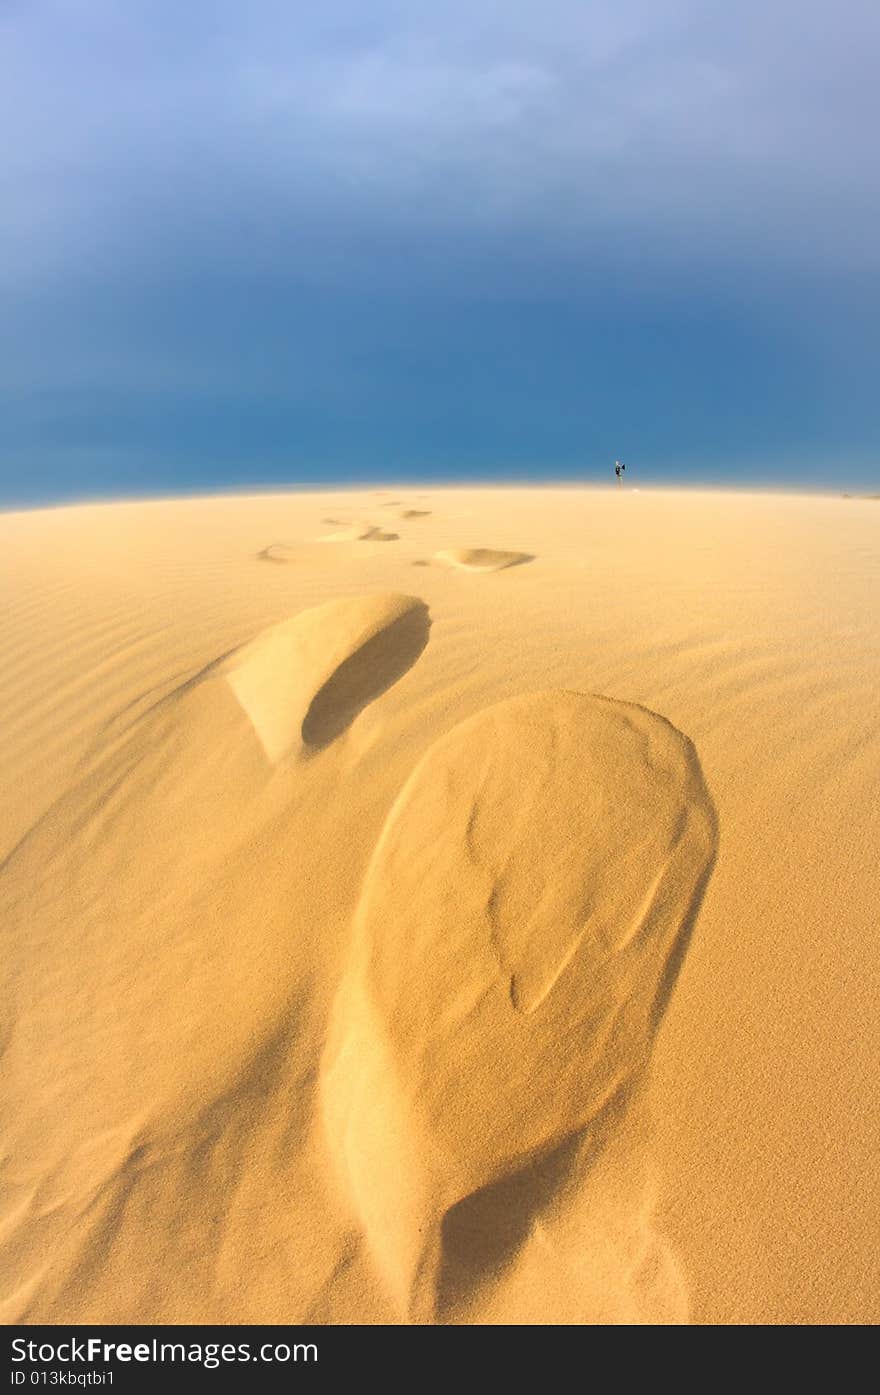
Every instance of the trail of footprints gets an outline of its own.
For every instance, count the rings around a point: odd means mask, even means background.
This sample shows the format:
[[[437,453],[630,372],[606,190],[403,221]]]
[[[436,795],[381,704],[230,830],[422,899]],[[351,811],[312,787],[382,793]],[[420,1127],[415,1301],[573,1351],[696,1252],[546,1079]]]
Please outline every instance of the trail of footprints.
[[[475,573],[497,572],[535,560],[533,555],[525,552],[484,547],[457,547],[441,549],[434,553],[433,561],[446,568]],[[349,522],[333,517],[327,517],[322,520],[324,526],[332,528],[332,532],[320,535],[316,540],[320,544],[386,543],[399,541],[402,535],[370,521]],[[256,553],[259,560],[275,563],[292,563],[302,559],[302,551],[296,545],[277,541]],[[432,510],[412,507],[399,509],[398,518],[409,522],[430,517]],[[382,504],[384,508],[399,508],[402,501],[394,499]],[[432,564],[426,559],[418,559],[412,565],[427,566]]]

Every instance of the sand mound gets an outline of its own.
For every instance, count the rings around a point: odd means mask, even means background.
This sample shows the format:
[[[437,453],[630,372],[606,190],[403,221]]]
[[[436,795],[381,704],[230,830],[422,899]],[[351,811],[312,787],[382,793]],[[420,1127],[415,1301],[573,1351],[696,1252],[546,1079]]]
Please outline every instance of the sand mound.
[[[431,511],[410,508],[402,511],[399,516],[404,519],[410,519],[421,518],[430,516]]]
[[[329,602],[270,628],[230,657],[223,666],[227,681],[253,726],[270,761],[274,763],[294,750],[321,748],[340,735],[366,705],[397,681],[418,657],[427,642],[429,623],[427,606],[410,596],[389,593]]]
[[[333,1151],[379,1269],[401,1309],[413,1318],[442,1318],[472,1299],[513,1256],[586,1153],[592,1167],[609,1122],[624,1109],[642,1073],[714,857],[715,820],[692,746],[669,722],[637,706],[557,691],[506,701],[466,721],[432,747],[399,796],[387,820],[361,894],[352,964],[339,995],[324,1077],[324,1107]]]
[[[447,565],[466,570],[486,572],[496,571],[525,563],[534,559],[532,555],[522,552],[497,550],[485,548],[465,548],[439,551],[435,555],[437,560]]]
[[[319,541],[326,542],[344,542],[359,541],[384,542],[398,540],[399,534],[383,530],[380,526],[365,524],[360,524],[349,527],[337,532],[323,536]]]

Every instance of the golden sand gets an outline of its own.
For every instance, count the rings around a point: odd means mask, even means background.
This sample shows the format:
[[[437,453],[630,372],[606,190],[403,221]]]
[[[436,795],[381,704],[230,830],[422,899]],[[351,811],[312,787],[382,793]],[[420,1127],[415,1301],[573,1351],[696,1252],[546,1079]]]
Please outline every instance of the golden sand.
[[[857,1322],[880,1318],[880,925],[880,516],[866,499],[620,489],[421,489],[349,491],[77,507],[0,516],[3,784],[0,824],[3,1319],[33,1322]]]

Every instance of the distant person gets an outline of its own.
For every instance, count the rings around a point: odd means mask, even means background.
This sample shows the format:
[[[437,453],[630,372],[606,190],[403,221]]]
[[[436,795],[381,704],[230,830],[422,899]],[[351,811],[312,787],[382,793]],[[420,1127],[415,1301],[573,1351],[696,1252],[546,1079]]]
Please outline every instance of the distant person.
[[[618,483],[622,483],[622,475],[626,468],[625,464],[619,461],[615,461],[615,472]]]

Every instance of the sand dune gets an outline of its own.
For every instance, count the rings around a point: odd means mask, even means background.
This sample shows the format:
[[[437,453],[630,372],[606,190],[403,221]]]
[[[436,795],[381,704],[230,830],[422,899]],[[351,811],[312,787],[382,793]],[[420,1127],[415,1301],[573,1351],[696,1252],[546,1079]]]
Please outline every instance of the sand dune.
[[[450,566],[472,571],[497,571],[533,560],[532,556],[523,552],[499,550],[487,548],[457,548],[441,550],[435,554],[438,561]]]
[[[878,975],[880,544],[873,510],[835,498],[619,490],[449,489],[414,498],[426,513],[391,546],[318,546],[319,519],[369,517],[377,502],[364,491],[92,506],[0,516],[0,699],[5,775],[0,811],[0,1183],[0,1313],[7,1322],[874,1322],[879,1318]],[[473,555],[473,537],[517,544],[541,562],[495,585],[458,582],[428,557]]]

